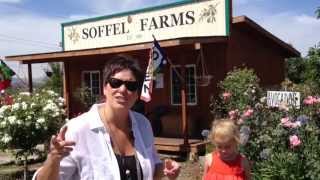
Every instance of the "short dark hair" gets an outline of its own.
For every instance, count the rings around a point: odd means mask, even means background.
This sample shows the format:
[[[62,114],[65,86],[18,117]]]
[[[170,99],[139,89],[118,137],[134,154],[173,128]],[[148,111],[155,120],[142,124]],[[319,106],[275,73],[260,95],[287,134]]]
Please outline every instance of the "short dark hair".
[[[104,85],[106,85],[111,77],[117,73],[123,70],[127,70],[126,69],[131,71],[135,77],[137,82],[139,83],[139,87],[143,86],[142,85],[144,77],[144,73],[142,71],[138,62],[133,58],[129,56],[125,55],[118,55],[107,61],[104,67],[103,77],[103,81]],[[139,92],[141,88],[138,89]]]

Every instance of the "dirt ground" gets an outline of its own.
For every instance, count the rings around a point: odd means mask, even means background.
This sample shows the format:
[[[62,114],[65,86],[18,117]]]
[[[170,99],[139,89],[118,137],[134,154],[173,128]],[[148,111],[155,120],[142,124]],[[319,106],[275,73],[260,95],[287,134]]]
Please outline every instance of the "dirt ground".
[[[181,180],[200,180],[202,179],[203,169],[204,156],[200,156],[198,160],[194,161],[187,160],[183,159],[177,158],[173,156],[161,154],[161,159],[170,158],[176,160],[181,166],[181,171],[179,177],[176,179]]]

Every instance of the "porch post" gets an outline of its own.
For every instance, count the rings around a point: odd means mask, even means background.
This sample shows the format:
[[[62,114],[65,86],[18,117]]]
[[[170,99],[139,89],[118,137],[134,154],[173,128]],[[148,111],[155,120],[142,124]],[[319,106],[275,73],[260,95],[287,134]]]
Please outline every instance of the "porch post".
[[[181,97],[182,115],[182,126],[184,141],[184,145],[187,146],[189,145],[188,140],[188,129],[187,112],[187,107],[186,90],[185,72],[185,66],[183,63],[182,68],[182,78],[184,79],[180,79],[181,85]]]
[[[65,101],[67,117],[69,119],[71,118],[70,101],[70,79],[69,74],[70,76],[69,69],[69,62],[63,62],[63,83],[64,91],[63,89],[64,93],[63,92]]]
[[[33,88],[32,75],[32,67],[31,63],[28,63],[28,78],[29,92],[32,93],[33,92]]]

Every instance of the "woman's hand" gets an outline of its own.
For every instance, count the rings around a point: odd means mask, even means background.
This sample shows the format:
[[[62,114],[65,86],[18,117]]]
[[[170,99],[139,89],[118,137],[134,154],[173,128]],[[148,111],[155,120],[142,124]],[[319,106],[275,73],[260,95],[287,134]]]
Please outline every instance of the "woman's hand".
[[[61,129],[61,130],[57,135],[53,135],[51,138],[50,145],[50,151],[48,156],[51,160],[55,162],[59,162],[66,156],[70,154],[70,152],[74,149],[70,146],[74,146],[76,142],[72,141],[66,141],[65,139],[65,135],[67,130],[67,126],[66,126]]]
[[[179,175],[180,171],[180,167],[179,163],[173,160],[167,159],[166,159],[164,163],[164,167],[163,171],[164,175],[165,175],[170,179],[176,179]]]
[[[42,168],[38,170],[38,174],[36,175],[36,179],[39,180],[59,180],[59,175],[60,161],[66,156],[73,150],[72,146],[74,146],[76,142],[72,141],[66,141],[65,139],[65,135],[67,130],[67,126],[66,126],[61,129],[61,130],[57,135],[53,135],[51,138],[50,143],[50,151],[48,155],[47,159]]]

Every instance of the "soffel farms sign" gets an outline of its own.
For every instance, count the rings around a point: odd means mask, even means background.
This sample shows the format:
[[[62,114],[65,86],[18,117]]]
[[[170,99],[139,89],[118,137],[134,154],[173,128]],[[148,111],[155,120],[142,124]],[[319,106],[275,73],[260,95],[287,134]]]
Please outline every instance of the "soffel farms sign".
[[[118,46],[145,42],[149,42],[153,40],[152,34],[159,40],[165,40],[186,37],[226,36],[229,34],[229,9],[228,0],[212,0],[210,1],[182,3],[173,5],[169,5],[156,8],[152,8],[115,15],[66,23],[62,24],[64,50],[74,50]]]

